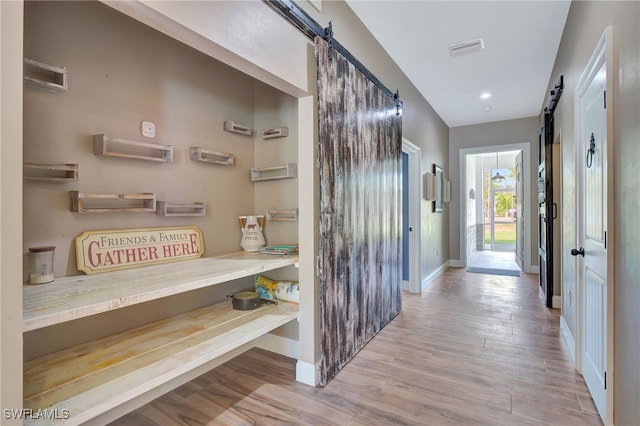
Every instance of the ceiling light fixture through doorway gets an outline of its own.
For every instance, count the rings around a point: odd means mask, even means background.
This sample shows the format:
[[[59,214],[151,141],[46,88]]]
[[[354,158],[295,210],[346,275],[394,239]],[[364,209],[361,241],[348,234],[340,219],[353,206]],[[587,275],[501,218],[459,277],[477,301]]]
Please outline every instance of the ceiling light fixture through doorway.
[[[491,177],[492,180],[502,180],[506,178],[500,174],[499,171],[499,154],[500,153],[496,152],[496,174]]]

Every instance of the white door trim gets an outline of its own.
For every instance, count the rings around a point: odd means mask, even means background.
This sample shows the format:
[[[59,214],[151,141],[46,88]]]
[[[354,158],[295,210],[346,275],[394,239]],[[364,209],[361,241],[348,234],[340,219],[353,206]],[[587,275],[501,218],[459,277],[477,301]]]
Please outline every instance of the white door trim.
[[[466,219],[467,215],[466,200],[467,193],[465,190],[467,159],[467,155],[478,154],[490,152],[511,151],[522,150],[523,154],[524,194],[523,209],[526,221],[524,239],[524,272],[533,273],[538,273],[537,269],[532,268],[531,259],[531,221],[535,216],[531,206],[531,181],[530,158],[530,142],[517,143],[469,148],[460,149],[459,154],[459,189],[460,214],[459,221],[461,229],[460,236],[460,262],[452,266],[467,267],[467,262]]]
[[[582,170],[585,159],[585,154],[579,141],[586,136],[581,135],[581,115],[578,107],[580,98],[586,91],[595,74],[605,63],[605,74],[607,143],[606,200],[607,231],[606,238],[607,285],[606,290],[607,305],[606,328],[606,370],[607,374],[606,385],[606,407],[602,419],[605,425],[613,425],[613,418],[614,364],[614,221],[615,217],[614,206],[613,146],[614,142],[613,127],[613,100],[615,72],[613,50],[613,27],[607,27],[598,42],[590,59],[577,83],[574,94],[575,122],[575,138],[576,171]],[[581,283],[580,264],[578,264],[576,295],[576,333],[575,344],[576,364],[578,371],[582,372],[583,363],[582,354],[582,346],[584,337],[583,304],[584,300]],[[584,244],[584,233],[580,225],[580,204],[582,200],[578,197],[576,212],[577,245]],[[576,193],[580,195],[582,190],[577,188]]]
[[[421,148],[403,138],[402,143],[402,152],[408,154],[409,160],[409,225],[413,230],[409,235],[409,283],[405,290],[414,293],[421,293],[421,204]]]

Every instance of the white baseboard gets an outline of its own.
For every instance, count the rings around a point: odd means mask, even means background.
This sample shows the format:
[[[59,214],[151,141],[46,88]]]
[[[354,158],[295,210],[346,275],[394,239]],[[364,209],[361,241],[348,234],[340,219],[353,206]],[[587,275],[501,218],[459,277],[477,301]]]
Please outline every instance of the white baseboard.
[[[450,259],[448,262],[450,267],[455,267],[460,268],[465,267],[464,263],[461,260],[457,259]]]
[[[320,365],[318,364],[316,365],[309,363],[301,361],[297,361],[296,366],[296,381],[306,384],[310,386],[317,386],[320,382]]]
[[[433,281],[444,273],[450,266],[450,261],[447,261],[433,272],[423,279],[421,285],[422,290],[426,287]]]
[[[531,265],[524,271],[527,273],[535,274],[539,274],[539,265]]]
[[[263,349],[296,359],[299,357],[299,342],[293,339],[268,333],[259,337],[255,341],[255,346],[259,348]]]
[[[560,318],[560,328],[561,334],[564,340],[573,362],[577,365],[576,358],[576,346],[575,339],[571,332],[569,327],[563,315]]]
[[[560,309],[562,306],[562,297],[560,296],[554,295],[552,298],[552,308]]]

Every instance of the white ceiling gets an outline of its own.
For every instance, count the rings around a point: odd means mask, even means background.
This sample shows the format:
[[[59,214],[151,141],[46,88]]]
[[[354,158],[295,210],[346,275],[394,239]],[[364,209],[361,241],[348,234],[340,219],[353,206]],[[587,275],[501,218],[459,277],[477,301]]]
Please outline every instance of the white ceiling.
[[[570,5],[570,0],[495,1],[359,0],[345,0],[351,8],[449,127],[536,116],[548,99],[547,87]],[[486,46],[483,50],[456,57],[449,56],[448,46],[482,37]],[[480,94],[490,92],[493,96],[487,100],[480,99]],[[339,39],[339,28],[335,36]]]

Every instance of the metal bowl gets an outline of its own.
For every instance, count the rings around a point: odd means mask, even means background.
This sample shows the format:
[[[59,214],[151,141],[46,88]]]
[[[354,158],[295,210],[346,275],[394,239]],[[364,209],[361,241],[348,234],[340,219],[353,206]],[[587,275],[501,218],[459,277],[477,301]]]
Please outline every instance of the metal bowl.
[[[264,304],[277,304],[277,302],[271,300],[265,299],[261,299],[258,293],[249,291],[243,291],[230,296],[232,299],[232,307],[237,310],[250,310],[255,309],[259,307]]]

